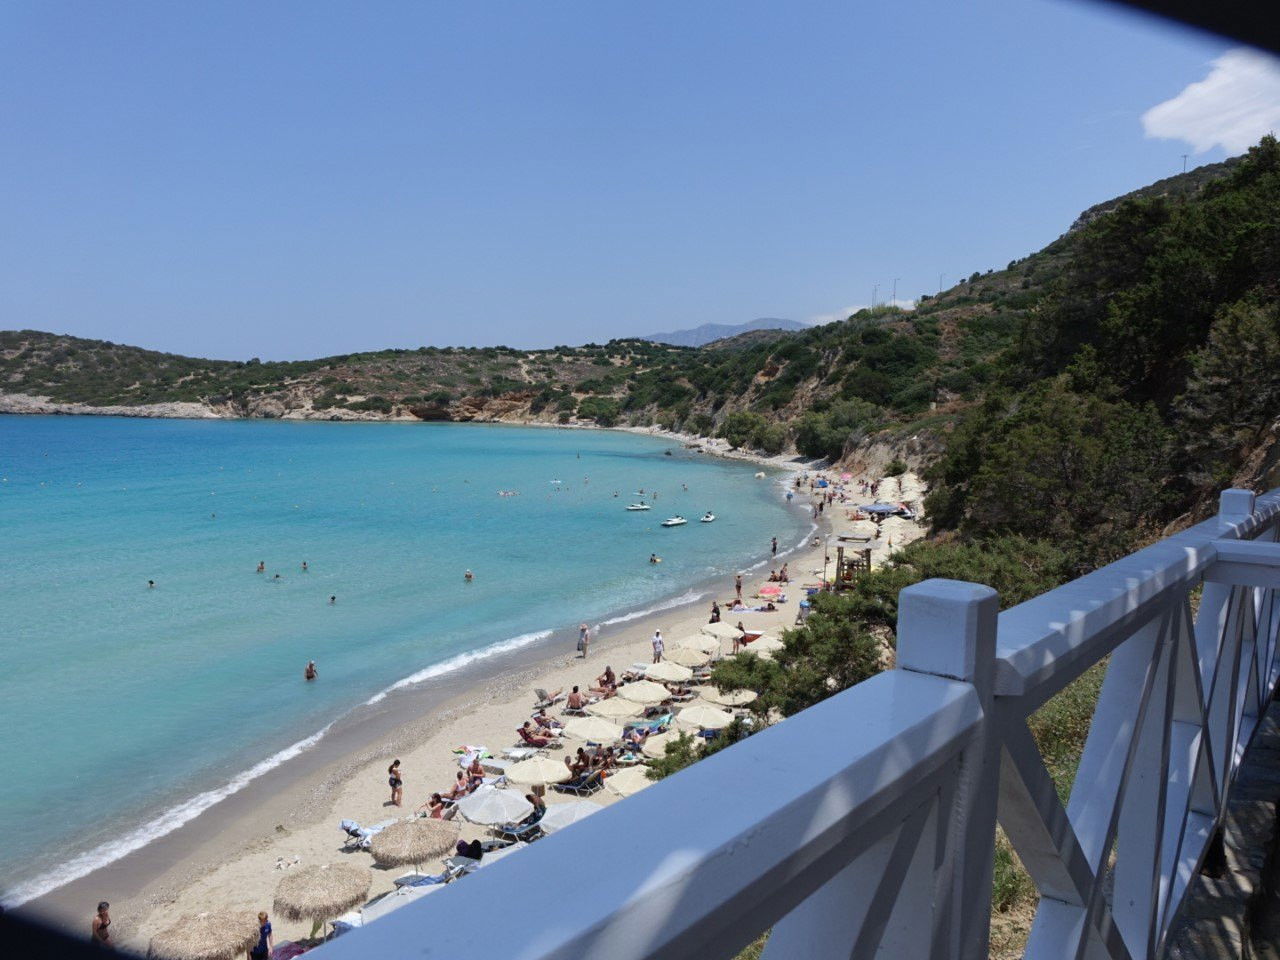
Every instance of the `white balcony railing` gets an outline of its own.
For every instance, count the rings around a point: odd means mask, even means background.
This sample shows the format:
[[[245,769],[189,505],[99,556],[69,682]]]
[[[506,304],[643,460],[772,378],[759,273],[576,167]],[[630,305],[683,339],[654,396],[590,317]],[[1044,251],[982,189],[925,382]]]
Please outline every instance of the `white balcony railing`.
[[[897,669],[872,678],[513,856],[323,947],[326,960],[356,958],[699,960],[730,957],[770,927],[766,958],[983,958],[987,953],[995,814],[1042,894],[1027,957],[1155,958],[1221,819],[1239,761],[1275,684],[1280,490],[1257,499],[1247,491],[1224,492],[1218,516],[997,616],[997,596],[988,587],[935,579],[909,588],[901,595]],[[1111,658],[1070,801],[1062,807],[1025,720],[1044,702],[1109,654]]]

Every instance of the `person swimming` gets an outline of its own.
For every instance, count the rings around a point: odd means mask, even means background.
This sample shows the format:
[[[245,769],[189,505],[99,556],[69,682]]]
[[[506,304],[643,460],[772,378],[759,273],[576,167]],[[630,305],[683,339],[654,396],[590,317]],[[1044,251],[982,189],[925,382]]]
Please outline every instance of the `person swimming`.
[[[301,565],[302,572],[308,572],[308,563],[304,560]]]
[[[470,569],[467,569],[464,574],[464,581],[468,583],[474,581],[474,575]]]
[[[153,580],[148,580],[148,588],[150,589],[155,587],[155,581]]]
[[[316,668],[315,661],[311,659],[308,663],[304,671],[304,679],[308,681],[315,680],[318,676],[318,672]]]
[[[657,564],[662,562],[660,557],[655,554],[651,553],[649,560],[649,564]]]
[[[282,579],[281,574],[277,573],[273,575],[272,580],[274,581],[278,581]]]
[[[329,599],[329,604],[331,605],[335,605],[336,603],[336,595],[332,595]]]
[[[265,562],[261,560],[257,566],[256,572],[260,574],[265,572]]]

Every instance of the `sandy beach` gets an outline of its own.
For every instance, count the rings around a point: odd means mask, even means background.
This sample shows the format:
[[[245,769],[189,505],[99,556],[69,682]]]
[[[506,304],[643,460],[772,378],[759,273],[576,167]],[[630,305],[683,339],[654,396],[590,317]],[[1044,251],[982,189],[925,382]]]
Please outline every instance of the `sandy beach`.
[[[451,785],[458,767],[456,747],[483,745],[496,756],[517,742],[516,728],[533,713],[535,687],[568,692],[576,683],[586,690],[608,664],[617,672],[651,660],[650,637],[660,628],[670,645],[706,625],[711,599],[733,602],[734,588],[730,577],[704,599],[605,628],[593,641],[586,661],[576,654],[573,637],[556,637],[557,644],[519,662],[496,663],[466,676],[452,678],[421,698],[421,715],[390,729],[352,730],[340,744],[330,744],[329,761],[253,783],[215,808],[149,847],[48,894],[23,908],[73,930],[87,930],[93,907],[100,899],[109,899],[119,944],[144,953],[151,937],[181,915],[211,909],[270,910],[276,885],[295,866],[345,861],[373,868],[372,898],[387,891],[406,868],[380,869],[367,852],[344,853],[339,821],[347,817],[366,825],[410,814],[434,792]],[[789,553],[780,543],[777,567],[786,562],[792,575],[786,602],[774,613],[724,613],[724,619],[776,637],[793,625],[804,584],[817,584],[823,576],[826,544],[836,536],[877,534],[876,524],[848,519],[849,505],[878,497],[919,506],[924,491],[917,478],[910,474],[885,481],[873,495],[849,488],[850,504],[833,504],[824,511],[817,536]],[[884,521],[872,546],[874,563],[923,534],[921,523],[894,517]],[[399,757],[404,783],[403,806],[390,806],[386,767]],[[305,937],[311,926],[272,916],[277,942]],[[750,596],[768,579],[768,566],[747,577],[742,595]],[[487,829],[463,823],[462,839],[487,838]],[[602,805],[620,801],[606,789],[591,798]],[[816,503],[807,486],[795,495],[802,504]],[[571,799],[548,789],[549,805]],[[690,585],[672,582],[671,596],[683,594]],[[207,818],[219,825],[215,832],[200,823]]]

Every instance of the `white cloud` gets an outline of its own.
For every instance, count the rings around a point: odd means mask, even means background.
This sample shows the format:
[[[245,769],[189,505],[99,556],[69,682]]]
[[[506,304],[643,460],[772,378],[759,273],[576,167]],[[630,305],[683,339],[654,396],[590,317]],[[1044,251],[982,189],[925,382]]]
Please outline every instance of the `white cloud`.
[[[1190,84],[1178,95],[1151,108],[1142,115],[1141,121],[1147,138],[1180,139],[1191,144],[1197,154],[1219,145],[1229,154],[1241,154],[1267,133],[1280,129],[1280,59],[1246,48],[1236,48],[1212,61],[1212,69],[1203,80]]]
[[[866,309],[870,306],[864,303],[850,306],[824,314],[810,316],[805,322],[815,326],[846,320],[852,315],[860,310]],[[916,305],[916,300],[900,299],[893,301],[879,301],[878,306],[894,305],[904,310],[913,310]]]
[[[863,304],[851,306],[824,314],[817,315],[809,317],[806,322],[813,325],[820,325],[845,320],[854,313],[865,308],[869,305]]]

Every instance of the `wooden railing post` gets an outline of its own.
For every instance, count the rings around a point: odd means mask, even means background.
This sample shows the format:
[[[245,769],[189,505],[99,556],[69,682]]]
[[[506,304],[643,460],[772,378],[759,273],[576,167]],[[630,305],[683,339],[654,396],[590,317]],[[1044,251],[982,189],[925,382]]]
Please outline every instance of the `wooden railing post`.
[[[1000,739],[994,729],[993,688],[998,607],[998,593],[985,585],[933,578],[907,588],[900,593],[897,651],[897,668],[960,680],[974,685],[984,712],[983,731],[963,756],[940,865],[935,916],[944,926],[943,956],[965,960],[984,960],[988,955],[992,872],[999,779]]]

